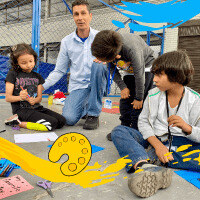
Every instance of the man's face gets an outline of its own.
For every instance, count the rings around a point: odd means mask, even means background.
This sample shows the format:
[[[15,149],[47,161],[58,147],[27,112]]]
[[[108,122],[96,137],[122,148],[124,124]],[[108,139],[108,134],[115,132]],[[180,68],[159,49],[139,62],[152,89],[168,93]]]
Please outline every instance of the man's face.
[[[90,25],[90,22],[92,18],[92,14],[90,13],[89,12],[86,5],[78,5],[73,7],[73,17],[76,24],[78,30],[80,30],[89,29]]]

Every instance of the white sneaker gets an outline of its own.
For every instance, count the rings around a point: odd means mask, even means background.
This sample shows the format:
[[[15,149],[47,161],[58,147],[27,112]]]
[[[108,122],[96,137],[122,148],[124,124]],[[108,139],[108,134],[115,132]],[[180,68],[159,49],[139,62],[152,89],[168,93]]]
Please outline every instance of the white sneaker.
[[[5,120],[5,124],[8,125],[12,126],[16,125],[21,124],[21,122],[18,118],[18,115],[16,114],[14,115],[9,118]]]

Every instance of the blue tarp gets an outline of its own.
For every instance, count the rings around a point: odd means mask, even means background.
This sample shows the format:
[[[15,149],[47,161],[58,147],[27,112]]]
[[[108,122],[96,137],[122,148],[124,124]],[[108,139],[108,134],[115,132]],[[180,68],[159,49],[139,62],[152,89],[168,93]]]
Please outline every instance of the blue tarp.
[[[8,72],[10,68],[9,65],[9,58],[4,56],[1,56],[0,54],[0,93],[5,93],[5,79]]]
[[[5,93],[5,79],[8,72],[10,68],[9,58],[5,56],[0,55],[0,93]],[[65,74],[56,84],[47,90],[42,93],[50,94],[48,93],[54,93],[54,90],[59,89],[63,92],[66,93],[68,92],[67,85],[67,74]],[[38,67],[39,67],[39,72],[42,76],[45,80],[49,74],[55,67],[55,66],[56,65],[52,64],[41,62]]]

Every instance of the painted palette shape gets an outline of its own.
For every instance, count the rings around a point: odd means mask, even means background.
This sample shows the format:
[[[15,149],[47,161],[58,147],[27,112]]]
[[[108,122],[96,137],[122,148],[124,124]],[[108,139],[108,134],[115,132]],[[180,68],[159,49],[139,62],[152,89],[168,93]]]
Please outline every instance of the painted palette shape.
[[[67,155],[68,156],[68,160],[62,164],[60,169],[63,174],[67,176],[73,176],[81,172],[88,164],[91,158],[92,152],[91,144],[90,143],[88,139],[83,135],[79,133],[68,133],[59,137],[54,143],[51,148],[49,152],[49,160],[52,162],[58,162],[63,155]]]

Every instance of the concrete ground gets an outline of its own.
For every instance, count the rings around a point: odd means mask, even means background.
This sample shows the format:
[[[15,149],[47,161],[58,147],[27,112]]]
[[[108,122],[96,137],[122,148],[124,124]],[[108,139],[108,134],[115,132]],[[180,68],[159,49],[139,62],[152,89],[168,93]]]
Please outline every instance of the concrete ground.
[[[125,169],[122,169],[119,176],[117,176],[115,181],[99,186],[85,189],[77,185],[69,183],[53,183],[52,190],[55,200],[100,200],[104,199],[107,200],[125,200],[142,199],[132,194],[128,188],[127,183],[128,179],[124,179],[124,177],[131,177],[126,173]],[[100,127],[96,130],[89,131],[82,128],[85,120],[80,120],[74,127],[67,127],[67,126],[60,130],[56,130],[55,132],[58,136],[70,132],[77,132],[83,134],[90,140],[91,144],[105,148],[104,150],[93,154],[89,165],[92,165],[97,162],[105,167],[115,162],[119,157],[118,153],[112,142],[111,142],[106,139],[106,135],[116,126],[120,124],[119,118],[119,114],[110,114],[102,112],[100,116]],[[153,196],[147,199],[152,200],[178,200],[176,199],[186,200],[190,199],[195,200],[200,199],[200,190],[174,173],[172,183],[170,187],[164,190],[160,190]],[[20,175],[28,181],[34,188],[34,189],[23,192],[6,198],[8,200],[47,200],[51,198],[46,191],[36,185],[37,181],[41,180],[41,177],[33,176],[21,169],[15,169],[10,176]],[[33,133],[36,132],[24,129],[17,131],[12,130],[10,127],[4,125],[4,120],[11,115],[11,109],[10,104],[1,99],[0,104],[1,115],[0,120],[0,130],[6,129],[6,132],[0,134],[4,138],[14,143],[14,134],[29,133]],[[41,142],[39,143],[31,143],[17,144],[22,148],[39,157],[48,160],[48,154],[49,148],[46,147],[54,142]],[[57,105],[58,106],[53,105],[52,109],[58,112],[61,112],[63,106]],[[47,107],[47,99],[43,99],[42,104]],[[118,101],[118,99],[110,98],[114,101]],[[107,163],[103,162],[107,161]]]

